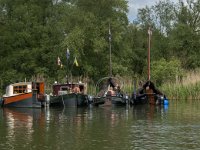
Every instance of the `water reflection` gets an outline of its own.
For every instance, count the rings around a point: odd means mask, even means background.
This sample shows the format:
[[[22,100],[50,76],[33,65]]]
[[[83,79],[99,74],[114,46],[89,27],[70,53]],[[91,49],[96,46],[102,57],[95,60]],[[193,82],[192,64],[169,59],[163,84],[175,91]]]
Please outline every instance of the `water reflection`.
[[[106,148],[111,148],[115,145],[118,145],[119,148],[123,146],[119,143],[125,140],[123,136],[127,134],[123,131],[129,131],[124,127],[127,126],[129,111],[125,107],[113,108],[109,107],[101,108],[93,107],[95,108],[76,108],[54,109],[49,109],[48,114],[47,125],[48,129],[46,133],[49,137],[53,139],[54,143],[59,143],[60,149],[64,148],[67,149],[93,149],[94,147],[97,149],[102,149],[102,146]],[[49,144],[53,147],[57,148],[54,144]]]
[[[17,147],[21,149],[27,149],[30,145],[35,148],[48,149],[51,147],[51,149],[93,149],[94,147],[97,149],[129,149],[131,145],[133,138],[130,142],[130,135],[137,133],[138,135],[142,134],[142,130],[136,130],[141,126],[139,121],[139,125],[131,126],[137,122],[137,120],[146,120],[149,122],[148,124],[152,123],[157,112],[161,112],[162,109],[158,108],[151,108],[144,106],[139,107],[114,107],[74,108],[52,109],[41,110],[41,109],[3,109],[3,115],[7,124],[6,143],[4,145]],[[135,127],[133,131],[131,127]]]
[[[152,106],[148,105],[144,107],[133,107],[133,118],[134,122],[131,126],[130,133],[129,135],[131,140],[129,142],[133,149],[197,149],[200,143],[196,141],[199,140],[200,130],[199,120],[197,114],[199,114],[200,110],[196,109],[200,106],[199,103],[195,104],[196,103],[186,103],[174,101],[175,102],[167,107],[163,106],[164,107]]]
[[[16,149],[24,150],[29,149],[52,149],[59,150],[57,149],[83,150],[94,149],[98,150],[107,149],[116,150],[139,149],[197,149],[200,144],[200,103],[185,103],[174,102],[176,103],[170,103],[169,107],[144,105],[131,107],[100,107],[78,108],[66,108],[58,109],[54,108],[40,109],[0,109],[0,148],[5,150]]]
[[[77,145],[79,146],[79,140],[82,138],[84,130],[88,130],[89,113],[87,108],[52,108],[46,110],[46,129],[45,133],[46,137],[45,141],[48,143],[48,147],[51,147],[51,149],[64,149],[68,148],[70,149]]]
[[[32,142],[33,138],[34,128],[34,124],[36,124],[41,127],[44,126],[44,122],[45,122],[43,114],[41,109],[37,109],[23,108],[25,109],[17,108],[3,108],[2,111],[2,115],[6,124],[6,128],[3,129],[6,131],[6,134],[3,140],[5,141],[4,146],[5,150],[6,149],[12,148],[16,146],[18,147],[21,144],[19,143],[23,143],[23,147],[25,147],[29,145]]]
[[[145,104],[147,105],[141,105],[133,106],[133,117],[136,117],[133,119],[144,119],[150,121],[148,122],[152,122],[156,117],[158,119],[159,117],[162,118],[167,116],[168,108],[168,106],[163,105],[165,106],[160,105],[162,106],[151,105]]]

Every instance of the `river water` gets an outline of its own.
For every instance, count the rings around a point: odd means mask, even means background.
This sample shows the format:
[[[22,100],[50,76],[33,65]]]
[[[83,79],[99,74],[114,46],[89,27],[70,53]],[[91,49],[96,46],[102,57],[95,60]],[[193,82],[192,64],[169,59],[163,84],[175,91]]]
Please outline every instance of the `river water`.
[[[5,108],[0,109],[0,150],[80,150],[153,150],[161,150],[177,150],[200,149],[200,102],[195,101],[170,101],[169,106],[151,106],[147,105],[130,107],[99,107],[52,109],[53,108],[39,109],[13,109]]]

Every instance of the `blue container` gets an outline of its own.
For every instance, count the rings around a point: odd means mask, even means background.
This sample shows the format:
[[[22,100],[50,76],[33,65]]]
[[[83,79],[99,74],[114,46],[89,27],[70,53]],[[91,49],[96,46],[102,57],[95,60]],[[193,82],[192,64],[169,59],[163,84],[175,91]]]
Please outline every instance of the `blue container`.
[[[168,105],[169,103],[168,99],[166,97],[164,100],[164,104],[163,102],[164,105]]]

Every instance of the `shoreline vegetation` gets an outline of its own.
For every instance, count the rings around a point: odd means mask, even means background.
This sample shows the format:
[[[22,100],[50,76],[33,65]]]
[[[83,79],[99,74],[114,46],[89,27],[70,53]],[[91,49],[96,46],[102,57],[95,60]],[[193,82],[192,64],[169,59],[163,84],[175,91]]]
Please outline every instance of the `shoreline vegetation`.
[[[181,79],[183,80],[178,80],[175,82],[169,82],[165,84],[164,84],[159,88],[167,95],[168,99],[173,100],[200,100],[200,70],[196,70],[198,71],[193,71],[186,73],[186,76]]]
[[[200,69],[195,69],[197,70],[187,71],[187,72],[182,70],[181,72],[172,74],[178,74],[177,77],[170,78],[168,74],[165,77],[165,73],[158,73],[162,76],[161,77],[157,75],[152,76],[152,80],[155,84],[155,86],[165,94],[169,100],[200,100]],[[115,76],[115,77],[123,79],[123,84],[122,91],[128,95],[131,96],[134,90],[134,80],[136,83],[136,89],[138,89],[139,82],[143,81],[143,84],[145,80],[146,81],[144,77],[146,75],[136,75],[132,76],[123,76],[125,77]],[[98,91],[96,84],[97,81],[95,81],[86,76],[74,77],[71,76],[69,80],[71,82],[78,82],[80,81],[84,83],[87,83],[87,93],[92,96],[96,95]],[[48,94],[52,93],[52,85],[53,85],[55,81],[59,83],[64,83],[67,81],[66,78],[59,78],[55,79],[45,78],[44,75],[39,75],[35,76],[32,76],[31,81],[35,81],[38,80],[46,82],[45,87],[46,93]],[[2,97],[5,92],[5,89],[1,88],[0,93],[0,97]],[[168,72],[172,73],[172,70],[168,70]],[[155,68],[152,72],[156,72]],[[166,66],[164,70],[168,69],[167,68]],[[182,75],[179,78],[178,75]],[[159,68],[157,67],[153,66],[156,68]]]
[[[200,70],[196,70],[196,71],[187,72],[182,78],[182,79],[177,78],[175,82],[168,82],[164,83],[160,86],[157,86],[155,82],[155,84],[158,88],[160,90],[166,95],[169,100],[200,100]],[[133,92],[134,88],[134,79],[136,82],[136,89],[138,88],[138,84],[141,80],[140,79],[136,77],[136,78],[125,77],[124,80],[124,84],[123,91],[130,96]],[[90,95],[95,95],[96,90],[95,89],[95,84],[89,84],[88,89],[88,93],[92,94]]]
[[[160,86],[157,86],[155,82],[155,84],[158,88],[160,90],[166,95],[169,100],[200,100],[200,70],[196,70],[194,71],[188,72],[183,76],[181,80],[178,77],[175,82],[168,82],[164,83]],[[134,79],[136,82],[136,90],[138,87],[138,85],[141,80],[138,78],[132,78],[125,77],[124,80],[124,84],[123,91],[130,96],[133,92],[134,88]],[[95,89],[94,91],[95,85],[90,84],[88,88],[88,92],[92,94],[90,95],[95,95]],[[144,81],[143,79],[142,81]]]
[[[194,70],[196,71],[192,71],[185,73],[181,80],[178,77],[175,82],[168,82],[164,83],[160,86],[157,86],[156,81],[155,84],[159,90],[160,90],[166,95],[169,100],[200,100],[200,70]],[[123,92],[130,96],[131,96],[134,90],[134,80],[136,83],[136,90],[138,87],[138,85],[140,81],[145,81],[145,80],[138,77],[122,77],[123,81],[123,89],[122,87]],[[87,83],[87,90],[89,95],[93,95],[92,96],[97,94],[98,90],[96,86],[96,82],[85,77],[81,77],[83,78],[74,78],[72,82],[75,82],[80,81],[86,83]],[[47,81],[46,84],[46,93],[49,94],[52,92],[52,88],[51,90],[52,85],[54,82]],[[0,97],[2,97],[5,91],[6,90],[2,90],[0,94]],[[64,79],[60,81],[63,82],[64,82],[65,79]],[[40,77],[40,81],[42,78],[43,77]]]

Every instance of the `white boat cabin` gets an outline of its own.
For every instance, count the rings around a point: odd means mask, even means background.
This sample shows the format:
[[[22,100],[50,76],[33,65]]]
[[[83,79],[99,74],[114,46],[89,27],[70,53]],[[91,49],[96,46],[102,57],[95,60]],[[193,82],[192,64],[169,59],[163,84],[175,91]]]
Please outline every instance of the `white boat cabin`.
[[[21,82],[17,83],[11,84],[6,87],[6,94],[3,95],[3,97],[7,97],[21,94],[25,93],[29,93],[32,92],[32,82]]]
[[[38,82],[21,82],[17,83],[11,84],[6,87],[6,93],[2,96],[4,97],[8,97],[18,95],[27,93],[31,93],[33,89],[35,89],[39,92],[38,93],[44,94],[44,83],[42,82],[36,83]]]

